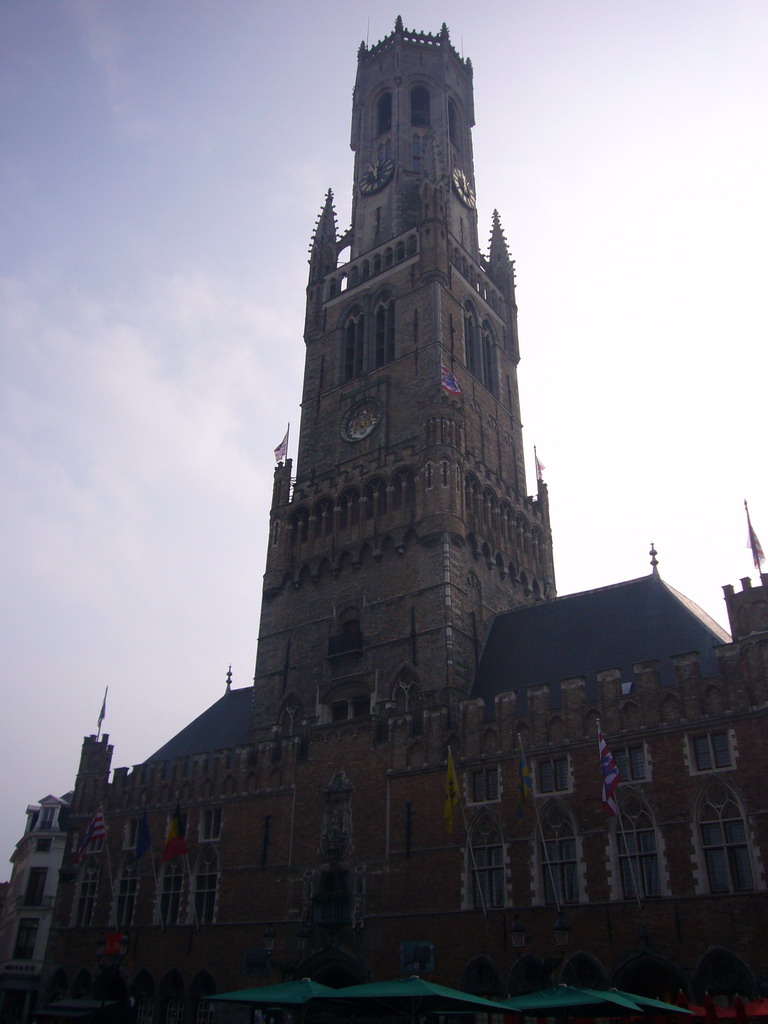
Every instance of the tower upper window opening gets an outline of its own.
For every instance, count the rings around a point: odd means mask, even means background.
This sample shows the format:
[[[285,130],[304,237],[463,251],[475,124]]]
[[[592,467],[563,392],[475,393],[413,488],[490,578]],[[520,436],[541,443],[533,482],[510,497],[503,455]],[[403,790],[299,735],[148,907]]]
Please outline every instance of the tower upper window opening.
[[[461,150],[459,127],[459,122],[457,109],[455,104],[452,100],[448,100],[448,114],[449,136],[451,143],[455,146],[457,150]]]
[[[392,96],[391,92],[387,91],[380,96],[377,105],[377,135],[391,130],[392,118]]]
[[[417,173],[421,173],[423,169],[423,158],[424,152],[422,139],[420,135],[414,135],[412,139],[411,160],[411,170]]]
[[[415,86],[411,91],[411,125],[419,127],[427,127],[431,125],[430,108],[430,94],[427,88],[423,86]]]
[[[363,368],[364,338],[364,316],[361,310],[355,310],[346,321],[344,339],[344,380],[351,380],[361,375]]]

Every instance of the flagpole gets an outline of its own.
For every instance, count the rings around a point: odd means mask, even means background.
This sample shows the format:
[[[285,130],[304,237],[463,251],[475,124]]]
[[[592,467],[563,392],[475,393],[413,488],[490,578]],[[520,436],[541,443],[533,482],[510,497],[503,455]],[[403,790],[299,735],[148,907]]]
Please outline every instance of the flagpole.
[[[155,888],[155,903],[158,904],[158,879],[153,851],[150,845],[150,855]],[[165,928],[165,924],[162,909],[162,900],[161,898],[159,903],[160,915],[159,913],[161,928],[161,932],[164,932]]]
[[[745,498],[744,503],[748,524],[748,545],[752,552],[753,562],[759,574],[762,574],[762,565],[765,560],[764,552],[759,540],[752,526],[747,501]]]
[[[639,892],[639,888],[632,857],[629,852],[623,820],[621,813],[620,804],[617,793],[616,804],[617,831],[623,838],[632,884],[635,890],[635,895],[641,915],[643,908]],[[600,739],[601,733],[600,720],[598,717],[597,724],[598,746],[600,751]],[[618,851],[619,869],[619,874],[621,877],[621,850],[619,845]],[[637,859],[637,849],[635,849],[635,856]],[[619,782],[621,777],[619,773]]]
[[[189,861],[189,855],[187,851],[185,858],[188,874],[188,882],[190,894],[190,897],[192,901],[195,929],[199,931],[199,924],[196,901],[196,894],[193,888],[193,883],[192,874]]]
[[[97,723],[97,742],[100,738],[102,724],[106,714],[106,702],[108,691],[108,687],[107,685],[105,692]]]
[[[116,904],[113,878],[111,864],[111,860],[108,842],[107,841],[107,835],[105,835],[103,841],[106,854],[109,881],[113,907],[116,908]],[[115,926],[117,926],[116,909],[115,910]]]
[[[465,830],[466,840],[470,855],[471,867],[475,874],[477,882],[477,889],[480,896],[481,906],[485,917],[487,917],[487,908],[485,899],[480,881],[479,873],[467,823],[465,809],[461,796],[460,788],[457,785],[457,791],[458,803],[462,812],[462,818]],[[450,761],[452,762],[452,750],[449,745],[448,752]]]
[[[551,861],[549,857],[539,814],[537,801],[532,799],[535,823],[541,840],[544,866],[549,877],[558,914],[561,912],[561,906],[559,892],[555,882]],[[524,754],[524,750],[521,736],[518,732],[517,737],[522,757]],[[533,797],[533,793],[532,776],[531,777],[531,796]],[[544,897],[546,901],[546,881]]]

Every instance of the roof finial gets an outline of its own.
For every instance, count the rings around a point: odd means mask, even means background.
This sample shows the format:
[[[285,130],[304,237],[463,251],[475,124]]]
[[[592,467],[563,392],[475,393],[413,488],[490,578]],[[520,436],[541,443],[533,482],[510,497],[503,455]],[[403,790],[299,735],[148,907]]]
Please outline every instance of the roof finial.
[[[232,681],[232,672],[231,665],[230,663],[228,670],[226,678],[226,691],[230,693]]]
[[[651,548],[649,552],[651,558],[652,574],[658,576],[658,561],[656,557],[657,553],[653,542],[651,542]]]

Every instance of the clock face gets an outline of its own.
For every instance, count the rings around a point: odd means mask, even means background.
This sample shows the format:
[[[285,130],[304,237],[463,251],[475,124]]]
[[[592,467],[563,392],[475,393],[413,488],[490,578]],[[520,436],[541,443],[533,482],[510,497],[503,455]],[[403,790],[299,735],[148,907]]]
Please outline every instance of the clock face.
[[[461,200],[467,207],[472,208],[476,207],[476,198],[468,178],[460,168],[454,168],[452,178],[455,191]]]
[[[384,188],[391,179],[394,173],[394,162],[390,159],[374,161],[365,172],[362,176],[359,183],[361,192],[366,195],[374,194]]]
[[[345,440],[352,441],[360,441],[369,435],[377,426],[381,418],[381,406],[377,400],[369,399],[357,404],[347,413],[342,422],[341,433]]]

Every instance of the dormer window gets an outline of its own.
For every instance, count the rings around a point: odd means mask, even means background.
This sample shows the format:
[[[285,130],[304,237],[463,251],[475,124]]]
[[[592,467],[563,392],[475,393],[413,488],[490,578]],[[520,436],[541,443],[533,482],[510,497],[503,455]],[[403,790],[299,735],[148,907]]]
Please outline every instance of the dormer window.
[[[43,830],[51,830],[54,826],[56,812],[56,808],[53,806],[42,806],[38,823],[38,829]]]
[[[377,105],[377,136],[391,130],[392,120],[392,96],[391,92],[387,91],[380,96]]]
[[[430,92],[423,86],[416,86],[411,91],[411,126],[426,127],[430,126],[431,121],[430,112]]]

